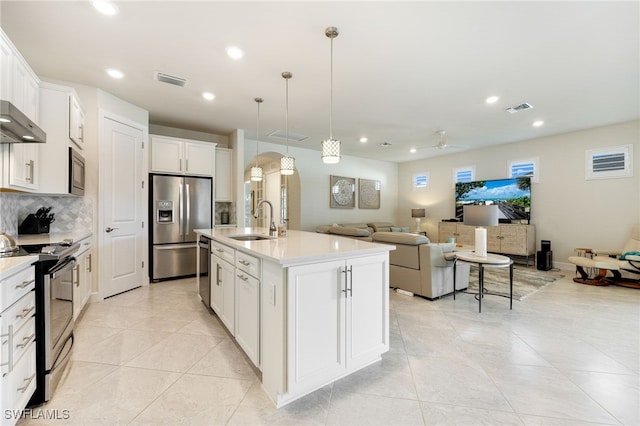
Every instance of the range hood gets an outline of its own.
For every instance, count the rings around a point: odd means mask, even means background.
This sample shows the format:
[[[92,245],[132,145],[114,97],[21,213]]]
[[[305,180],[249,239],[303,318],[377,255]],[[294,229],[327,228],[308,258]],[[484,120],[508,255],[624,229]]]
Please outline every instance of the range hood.
[[[5,100],[0,100],[0,143],[46,143],[46,133],[10,102]]]

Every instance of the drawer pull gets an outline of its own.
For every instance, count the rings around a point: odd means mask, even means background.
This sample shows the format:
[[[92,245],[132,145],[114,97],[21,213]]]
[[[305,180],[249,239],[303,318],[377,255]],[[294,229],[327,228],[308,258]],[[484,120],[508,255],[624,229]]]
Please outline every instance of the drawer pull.
[[[247,277],[243,275],[237,275],[237,277],[246,282],[247,280],[248,282],[248,277]]]
[[[35,283],[35,279],[33,279],[29,281],[23,281],[22,283],[15,286],[16,289],[21,289],[26,287],[32,284],[33,283]]]
[[[16,347],[17,348],[23,349],[24,348],[30,343],[35,336],[35,333],[33,333],[29,336],[25,336],[20,344],[17,344]]]
[[[30,385],[31,383],[34,379],[36,375],[35,373],[29,377],[24,379],[27,383],[23,386],[17,389],[18,392],[23,393],[25,392]]]
[[[249,266],[251,263],[247,261],[243,260],[239,260],[239,264],[240,263],[245,266]]]
[[[30,314],[31,312],[35,310],[35,306],[31,306],[31,307],[24,308],[19,314],[16,314],[16,318],[24,318]]]
[[[219,248],[216,248],[215,250],[220,253],[224,253],[224,250]]]

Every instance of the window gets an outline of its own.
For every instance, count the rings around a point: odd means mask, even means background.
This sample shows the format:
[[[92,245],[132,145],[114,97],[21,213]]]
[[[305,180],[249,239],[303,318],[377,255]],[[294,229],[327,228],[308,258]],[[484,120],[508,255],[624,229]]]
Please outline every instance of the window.
[[[427,172],[422,172],[424,173],[414,174],[413,179],[413,190],[427,190],[429,186],[429,173]]]
[[[475,166],[467,166],[453,169],[453,184],[460,182],[462,183],[474,181],[475,177]]]
[[[625,145],[623,146],[586,150],[586,180],[603,179],[629,177],[633,176],[632,163],[632,145]]]
[[[531,158],[533,159],[513,160],[509,161],[508,167],[509,171],[509,177],[513,178],[520,177],[530,177],[532,183],[538,183],[538,169],[539,171],[538,162],[538,158]]]

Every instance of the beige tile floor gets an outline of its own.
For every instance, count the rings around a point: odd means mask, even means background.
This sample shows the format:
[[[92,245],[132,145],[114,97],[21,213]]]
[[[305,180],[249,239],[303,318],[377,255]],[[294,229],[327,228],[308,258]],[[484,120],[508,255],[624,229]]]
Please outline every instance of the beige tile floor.
[[[373,425],[501,424],[528,425],[640,424],[639,404],[640,400],[640,291],[618,287],[590,287],[573,283],[568,276],[509,308],[507,299],[486,296],[481,315],[472,295],[462,294],[455,301],[450,297],[434,302],[391,293],[391,349],[380,362],[277,410],[262,391],[256,376],[217,321],[197,299],[195,279],[156,283],[88,306],[76,329],[76,346],[70,366],[52,401],[18,424],[105,424],[156,425],[203,424],[254,425],[264,424]],[[42,420],[43,415],[56,416],[57,420]]]

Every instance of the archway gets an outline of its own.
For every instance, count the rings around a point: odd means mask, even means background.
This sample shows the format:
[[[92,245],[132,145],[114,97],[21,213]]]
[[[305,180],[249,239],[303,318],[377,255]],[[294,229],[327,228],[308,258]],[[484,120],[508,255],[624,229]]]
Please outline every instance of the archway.
[[[284,218],[288,229],[299,230],[301,225],[300,186],[299,171],[297,167],[293,175],[285,176],[279,175],[281,154],[274,152],[266,152],[252,158],[244,169],[244,187],[245,217],[241,219],[244,226],[255,227],[268,227],[268,219],[264,210],[256,220],[253,216],[255,206],[259,200],[265,198],[274,204],[274,220],[278,225]],[[263,169],[263,180],[259,182],[250,181],[250,169],[257,164]]]

